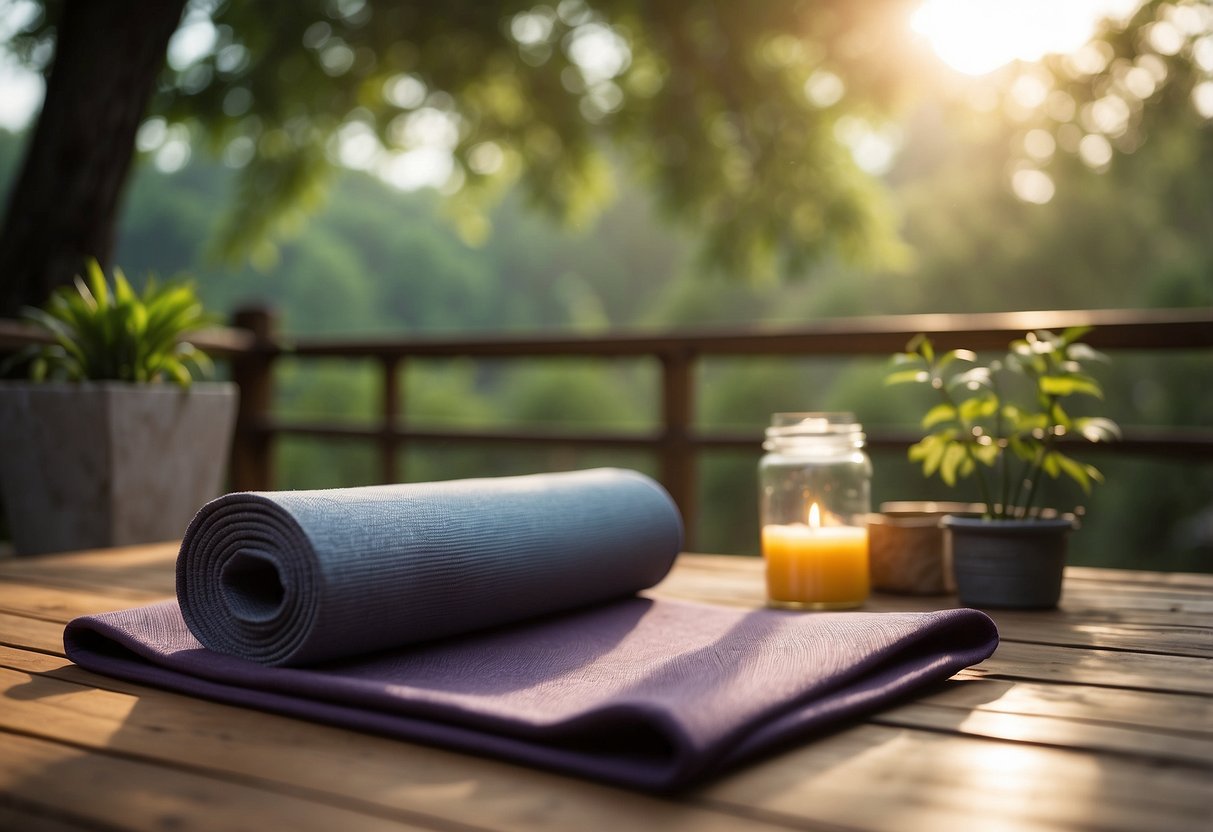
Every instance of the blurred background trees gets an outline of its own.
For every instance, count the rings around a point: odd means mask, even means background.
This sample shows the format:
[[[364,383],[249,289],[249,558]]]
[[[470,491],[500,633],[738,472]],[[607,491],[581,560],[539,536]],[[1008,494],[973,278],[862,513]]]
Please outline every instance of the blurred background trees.
[[[485,199],[517,182],[531,203],[570,220],[584,220],[611,191],[611,158],[641,176],[668,215],[694,226],[702,236],[705,262],[738,273],[791,272],[835,249],[857,258],[890,246],[895,231],[873,182],[861,172],[832,129],[841,112],[885,109],[900,91],[905,40],[889,22],[902,19],[907,0],[876,0],[859,9],[847,2],[659,2],[563,0],[559,5],[450,0],[438,12],[431,3],[364,0],[310,0],[280,5],[199,0],[186,4],[180,28],[168,39],[183,0],[161,0],[136,13],[120,1],[22,3],[28,19],[13,37],[14,52],[43,62],[48,75],[46,103],[0,234],[0,313],[13,313],[19,302],[40,302],[48,287],[71,278],[61,247],[107,261],[117,195],[110,180],[123,179],[146,100],[153,96],[143,142],[198,142],[240,169],[237,189],[216,240],[222,254],[268,265],[274,257],[273,238],[318,205],[335,168],[365,168],[400,186],[429,182],[459,196],[448,205],[466,239],[486,234]],[[67,213],[48,194],[82,195],[105,189],[87,212]],[[848,76],[848,96],[806,97],[806,85]],[[167,63],[162,72],[147,58],[168,44]]]
[[[954,3],[914,2],[455,3],[437,7],[333,1],[290,4],[189,3],[135,138],[136,170],[116,218],[114,259],[130,274],[191,272],[217,311],[260,300],[280,310],[289,334],[468,332],[781,325],[846,314],[1213,305],[1213,10],[1203,2],[1113,3],[1117,16],[1061,54],[957,71],[937,60],[936,51],[961,66],[996,53]],[[406,378],[408,419],[432,424],[647,427],[655,418],[657,372],[644,364],[411,362]],[[1212,569],[1213,474],[1205,464],[1098,458],[1110,481],[1087,500],[1087,529],[1075,538],[1077,561],[1158,568]],[[775,410],[853,409],[866,425],[906,426],[907,403],[883,385],[880,361],[708,361],[697,380],[702,425],[759,430]],[[1113,416],[1126,425],[1213,425],[1208,356],[1126,356],[1103,374]],[[700,547],[710,551],[757,551],[752,503],[754,454],[710,454],[702,468]],[[372,370],[345,364],[295,365],[284,363],[278,407],[291,415],[367,420],[376,407]],[[412,480],[612,462],[651,470],[651,460],[414,449],[404,469]],[[283,486],[313,487],[373,481],[373,451],[337,442],[286,440],[278,457]],[[25,22],[8,43],[30,66],[48,68],[64,4],[9,3]],[[932,487],[897,455],[876,458],[878,500],[930,496]],[[0,135],[0,177],[13,194],[27,135]],[[1022,17],[1074,4],[1004,3]],[[1117,552],[1142,552],[1150,562],[1109,563]]]

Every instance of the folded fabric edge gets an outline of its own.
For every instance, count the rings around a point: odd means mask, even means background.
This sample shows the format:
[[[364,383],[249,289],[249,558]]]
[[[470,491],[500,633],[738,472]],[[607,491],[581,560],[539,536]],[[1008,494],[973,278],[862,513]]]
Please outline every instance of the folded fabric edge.
[[[907,634],[877,658],[859,663],[835,684],[809,698],[788,701],[758,722],[747,725],[705,757],[683,747],[680,732],[663,724],[663,713],[638,714],[634,708],[598,711],[593,717],[563,724],[559,739],[547,734],[530,741],[523,732],[508,734],[487,732],[472,722],[462,724],[431,716],[379,712],[322,699],[296,697],[270,690],[227,683],[164,666],[155,651],[100,617],[85,616],[69,623],[63,636],[67,657],[87,670],[204,698],[409,741],[524,764],[652,792],[674,793],[724,774],[742,764],[771,755],[828,730],[845,727],[857,717],[897,703],[994,653],[998,633],[990,618],[972,609],[914,614],[935,617],[930,627]]]
[[[536,742],[521,734],[487,733],[473,724],[462,725],[433,717],[381,712],[320,699],[295,697],[287,694],[223,682],[167,667],[143,643],[97,616],[80,616],[67,624],[64,633],[65,656],[86,671],[231,705],[364,732],[432,747],[542,768],[563,776],[574,775],[649,792],[665,792],[680,787],[689,749],[681,747],[678,732],[665,726],[664,714],[646,713],[644,732],[636,729],[636,709],[601,710],[590,719],[573,720],[561,726],[564,737],[555,743],[549,735]],[[644,742],[648,755],[625,750],[627,740]],[[627,722],[632,728],[622,733],[619,727]]]
[[[715,776],[757,759],[772,756],[817,734],[846,727],[859,717],[902,704],[932,685],[944,682],[961,670],[980,663],[995,652],[999,643],[998,628],[989,616],[977,610],[962,608],[917,614],[935,617],[932,626],[907,634],[882,655],[858,664],[829,689],[808,703],[802,701],[786,703],[750,730],[739,733],[711,771],[685,773],[688,779]]]

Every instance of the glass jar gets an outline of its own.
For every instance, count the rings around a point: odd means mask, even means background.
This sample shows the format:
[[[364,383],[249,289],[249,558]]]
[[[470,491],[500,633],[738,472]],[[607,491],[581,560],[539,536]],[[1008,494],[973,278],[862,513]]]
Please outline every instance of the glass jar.
[[[767,592],[770,605],[801,609],[844,609],[863,605],[870,588],[867,519],[870,508],[871,463],[865,451],[862,427],[850,413],[779,413],[774,415],[763,446],[766,452],[759,465],[761,545],[766,568]]]

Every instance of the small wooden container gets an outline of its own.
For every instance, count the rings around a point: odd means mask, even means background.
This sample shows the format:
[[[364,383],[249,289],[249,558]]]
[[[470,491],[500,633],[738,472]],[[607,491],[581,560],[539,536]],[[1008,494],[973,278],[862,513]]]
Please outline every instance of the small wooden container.
[[[970,514],[975,508],[969,503],[940,502],[896,502],[882,504],[880,513],[869,515],[868,522],[870,563],[872,586],[875,591],[901,594],[936,595],[952,593],[955,589],[951,565],[945,557],[944,534],[941,521],[946,514]]]

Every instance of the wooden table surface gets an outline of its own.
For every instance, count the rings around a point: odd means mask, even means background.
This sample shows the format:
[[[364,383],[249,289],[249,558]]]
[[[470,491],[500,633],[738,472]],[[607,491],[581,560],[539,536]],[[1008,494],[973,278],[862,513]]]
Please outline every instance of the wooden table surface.
[[[899,830],[1108,829],[1199,832],[1213,825],[1213,576],[1071,568],[1060,612],[994,612],[1003,640],[993,657],[918,698],[673,799],[649,796],[531,769],[159,691],[82,671],[63,659],[62,625],[74,616],[149,602],[173,594],[173,544],[0,561],[0,830],[150,829],[163,830],[520,830]],[[762,603],[761,563],[749,558],[686,555],[653,594],[754,607]],[[953,599],[882,596],[870,600],[868,609],[935,609],[953,605]]]

